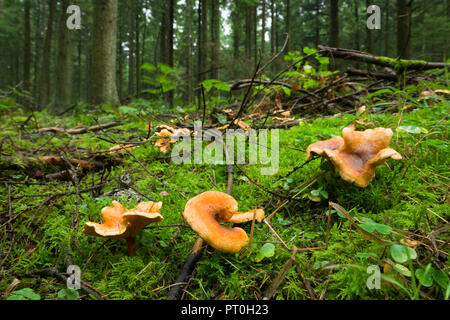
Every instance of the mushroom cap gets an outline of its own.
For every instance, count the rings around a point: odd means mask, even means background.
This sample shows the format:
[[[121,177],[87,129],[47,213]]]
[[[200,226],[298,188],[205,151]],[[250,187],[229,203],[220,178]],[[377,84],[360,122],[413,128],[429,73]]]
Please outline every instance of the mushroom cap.
[[[141,230],[151,223],[162,221],[163,217],[158,212],[162,206],[162,202],[145,202],[141,203],[135,208],[127,211],[118,201],[112,201],[113,207],[104,207],[101,212],[104,220],[103,224],[89,222],[85,223],[83,233],[90,236],[95,236],[116,239],[123,239],[136,236]]]
[[[343,130],[342,137],[335,137],[331,139],[311,144],[307,149],[307,160],[311,159],[314,154],[328,158],[337,169],[343,179],[360,187],[366,187],[372,180],[375,176],[375,168],[385,162],[389,158],[396,160],[401,160],[402,156],[393,149],[388,147],[393,135],[392,129],[379,128],[362,131],[355,131],[355,127],[352,125]]]
[[[176,129],[175,129],[171,127],[162,125],[157,127],[160,131],[154,134],[154,136],[166,137],[168,138],[162,139],[158,139],[155,144],[156,147],[159,147],[161,152],[166,153],[170,150],[171,144],[172,144],[176,143],[179,138],[182,137],[186,136],[190,136],[190,130],[186,128]]]
[[[169,151],[171,143],[171,139],[158,139],[155,144],[156,147],[160,148],[160,151],[164,153],[166,153]],[[155,136],[168,137],[170,137],[174,134],[165,128],[158,133],[155,134]]]
[[[217,191],[207,191],[189,200],[186,205],[183,214],[184,219],[188,222],[192,229],[204,240],[210,245],[217,250],[228,253],[232,253],[239,252],[249,239],[246,233],[243,229],[237,227],[229,228],[220,225],[219,221],[232,222],[234,214],[238,216],[242,214],[237,212],[238,204],[234,198],[228,194]],[[252,220],[253,215],[253,211],[251,211],[252,217],[239,220],[243,222]],[[262,210],[258,210],[260,216]]]
[[[159,222],[163,220],[162,215],[158,213],[162,206],[162,202],[142,202],[135,208],[128,211],[123,214],[123,219],[128,222],[128,226],[126,234],[128,234],[131,236],[135,236],[143,229],[149,224]]]

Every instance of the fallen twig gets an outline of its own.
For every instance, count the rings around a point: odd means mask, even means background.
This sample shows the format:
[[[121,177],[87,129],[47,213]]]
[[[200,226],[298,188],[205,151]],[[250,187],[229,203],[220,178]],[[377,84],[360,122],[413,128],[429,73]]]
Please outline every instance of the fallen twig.
[[[109,123],[79,128],[67,129],[58,128],[58,127],[43,128],[38,131],[38,133],[46,133],[50,132],[59,133],[65,133],[71,135],[75,135],[82,134],[90,132],[94,132],[99,131],[113,127],[115,127],[120,125],[125,121],[123,120],[119,120]]]

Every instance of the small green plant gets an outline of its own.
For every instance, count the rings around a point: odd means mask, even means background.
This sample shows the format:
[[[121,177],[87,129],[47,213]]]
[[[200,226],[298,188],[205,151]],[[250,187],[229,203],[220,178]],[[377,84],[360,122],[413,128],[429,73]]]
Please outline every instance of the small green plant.
[[[24,288],[24,289],[13,291],[11,295],[6,299],[8,300],[39,300],[41,299],[40,295],[36,293],[30,288]]]
[[[271,243],[267,243],[263,245],[258,253],[255,258],[256,263],[257,262],[261,262],[264,258],[269,258],[274,256],[275,254],[275,246]]]
[[[149,84],[156,88],[143,90],[143,92],[151,93],[156,95],[174,90],[176,88],[175,81],[176,74],[173,68],[165,64],[159,63],[155,66],[151,64],[146,63],[141,66],[141,69],[150,73],[152,75],[150,76],[145,75],[143,78],[144,83]]]
[[[210,79],[203,81],[202,84],[208,94],[210,92],[212,88],[216,88],[218,90],[226,92],[230,92],[231,90],[230,86],[227,84],[221,81],[214,79]]]
[[[78,291],[73,289],[64,288],[59,291],[57,295],[58,299],[63,300],[79,300],[80,298]]]
[[[373,221],[373,220],[369,218],[363,217],[362,219],[361,217],[362,224],[360,224],[360,227],[365,230],[372,233],[372,232],[376,231],[384,235],[388,235],[391,233],[392,229],[391,227],[386,225],[377,223]]]

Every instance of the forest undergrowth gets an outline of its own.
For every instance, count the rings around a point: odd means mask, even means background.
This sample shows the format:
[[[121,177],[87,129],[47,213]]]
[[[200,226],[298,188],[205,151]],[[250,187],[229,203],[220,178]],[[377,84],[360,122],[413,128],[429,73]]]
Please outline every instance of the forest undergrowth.
[[[234,165],[233,195],[242,211],[262,207],[271,219],[254,226],[251,247],[236,254],[221,253],[206,246],[196,268],[183,292],[183,299],[261,299],[268,296],[282,300],[337,299],[448,299],[450,292],[448,253],[449,240],[448,221],[450,217],[448,128],[450,106],[447,93],[437,93],[448,86],[424,82],[400,90],[393,86],[364,95],[355,106],[344,111],[296,113],[285,128],[271,117],[265,118],[264,125],[279,128],[279,172],[274,176],[261,175],[261,165]],[[0,295],[5,299],[165,299],[198,237],[183,219],[182,213],[188,199],[208,190],[226,191],[227,187],[227,166],[223,163],[209,164],[173,164],[170,153],[162,154],[151,137],[157,125],[163,124],[181,127],[195,118],[202,118],[202,108],[170,110],[165,114],[153,110],[148,102],[140,98],[116,110],[107,106],[92,108],[81,105],[58,118],[46,111],[32,112],[23,111],[12,98],[3,98],[1,110],[0,173],[0,228],[2,241],[0,247]],[[394,133],[390,146],[402,155],[402,161],[391,160],[377,168],[375,179],[364,189],[343,180],[327,160],[319,158],[306,162],[305,149],[312,143],[338,136],[352,122],[361,130],[383,127],[392,129]],[[146,228],[137,237],[137,255],[129,257],[125,241],[90,237],[82,233],[84,222],[102,222],[101,210],[116,200],[129,209],[144,201],[161,201],[163,221]],[[67,265],[77,265],[81,268],[82,289],[78,291],[66,289]],[[221,102],[208,97],[207,123],[226,123],[226,113],[216,111]],[[380,289],[370,289],[367,284],[373,266],[382,272]],[[72,134],[60,128],[81,128],[107,124],[102,130]],[[111,146],[133,145],[129,152],[111,153]],[[206,83],[207,89],[219,90],[220,82]],[[253,129],[254,119],[246,116],[245,123]],[[250,235],[251,224],[241,225]],[[290,268],[282,274],[288,261]]]

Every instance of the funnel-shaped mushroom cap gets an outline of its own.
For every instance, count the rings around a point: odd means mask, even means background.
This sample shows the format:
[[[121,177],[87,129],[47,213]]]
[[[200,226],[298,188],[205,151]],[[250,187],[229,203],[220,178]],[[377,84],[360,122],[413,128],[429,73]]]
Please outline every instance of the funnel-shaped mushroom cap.
[[[127,234],[130,236],[135,236],[143,229],[149,224],[159,222],[163,220],[162,215],[158,213],[162,206],[162,202],[144,202],[139,204],[136,208],[130,210],[124,213],[123,219],[128,222]]]
[[[90,236],[94,236],[105,237],[115,239],[121,239],[126,230],[126,225],[122,218],[123,214],[126,210],[118,201],[112,201],[113,207],[106,207],[101,210],[102,215],[104,220],[104,224],[101,224],[90,222],[85,223],[83,233]]]
[[[219,224],[220,221],[240,223],[249,221],[253,219],[253,211],[244,214],[237,212],[238,204],[235,199],[228,194],[216,191],[208,191],[197,196],[189,200],[186,205],[183,216],[195,232],[210,245],[217,250],[224,252],[231,253],[239,252],[249,239],[245,231],[240,228],[227,228]],[[263,210],[258,209],[257,216],[258,220],[263,218],[264,214]],[[237,218],[233,219],[236,214]]]
[[[134,237],[144,228],[149,224],[163,220],[163,217],[157,212],[161,209],[162,203],[147,202],[141,203],[135,208],[128,211],[117,201],[113,201],[113,207],[104,207],[101,212],[104,220],[104,224],[100,224],[89,222],[85,223],[83,231],[86,235],[104,237],[114,239],[125,239],[130,237]]]
[[[335,137],[325,141],[321,141],[310,145],[307,149],[307,160],[311,159],[314,154],[328,158],[338,170],[343,179],[360,187],[365,187],[371,182],[375,175],[375,168],[384,163],[386,159],[391,158],[395,160],[401,160],[402,156],[396,151],[388,147],[393,135],[392,129],[379,128],[366,130],[362,132],[355,131],[355,127],[353,125],[344,129],[342,133],[343,137]]]

